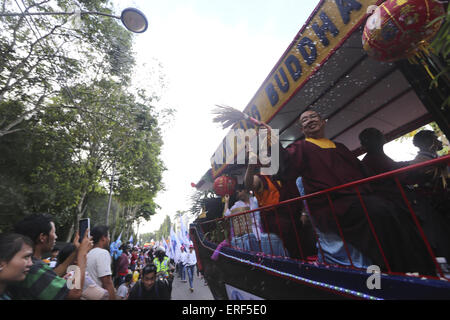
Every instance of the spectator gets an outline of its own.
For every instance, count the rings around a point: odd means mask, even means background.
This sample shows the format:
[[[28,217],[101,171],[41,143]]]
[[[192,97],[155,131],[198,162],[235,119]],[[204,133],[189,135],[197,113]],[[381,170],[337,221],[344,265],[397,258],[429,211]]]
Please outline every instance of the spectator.
[[[155,253],[155,257],[152,263],[156,266],[157,270],[157,275],[160,276],[168,281],[169,287],[169,291],[171,294],[172,289],[173,275],[171,271],[172,271],[172,267],[170,264],[170,259],[165,255],[165,251],[164,247],[160,246],[156,249]]]
[[[170,291],[168,281],[162,277],[157,277],[157,268],[154,264],[150,264],[143,268],[142,275],[142,279],[137,282],[131,289],[129,293],[128,300],[170,300]]]
[[[186,277],[186,265],[187,253],[185,248],[183,244],[181,247],[181,252],[179,260],[179,269],[180,277],[182,282],[187,282]]]
[[[153,263],[154,258],[155,258],[154,254],[154,250],[152,246],[151,248],[149,248],[147,253],[148,257],[148,261],[147,259],[146,264],[150,264]]]
[[[124,279],[124,281],[119,287],[117,291],[117,296],[119,299],[120,300],[126,300],[128,299],[128,295],[131,287],[132,279],[132,274],[127,274]]]
[[[140,278],[140,269],[138,268],[139,269],[135,269],[135,270],[132,274],[132,283],[135,284]]]
[[[117,267],[116,272],[116,280],[115,287],[118,288],[125,281],[125,277],[128,275],[129,271],[129,266],[128,253],[126,245],[122,245],[120,249],[122,250],[121,256],[118,259],[117,264],[116,262]]]
[[[55,268],[57,263],[57,258],[60,250],[59,249],[55,247],[56,248],[53,248],[51,253],[50,262],[49,266],[52,268]]]
[[[130,269],[133,273],[135,270],[137,265],[138,257],[137,249],[132,249],[130,265]]]
[[[94,243],[94,248],[89,253],[87,257],[87,270],[89,274],[96,283],[98,285],[108,291],[110,301],[111,300],[116,300],[115,291],[112,280],[111,261],[110,253],[106,250],[109,248],[110,241],[108,227],[106,226],[97,226],[92,229],[91,233]]]
[[[80,299],[82,294],[82,288],[84,284],[86,265],[86,254],[91,249],[92,245],[87,232],[80,245],[78,232],[76,235],[73,243],[77,249],[62,263],[58,266],[52,269],[42,261],[42,253],[51,251],[55,244],[57,238],[55,225],[50,215],[43,214],[34,214],[29,216],[15,225],[15,232],[27,236],[32,240],[34,245],[33,249],[34,251],[32,259],[33,264],[24,281],[9,288],[10,292],[15,299],[36,300]],[[68,266],[73,262],[75,258],[78,260],[78,265],[80,269],[80,280],[81,288],[68,289],[66,280],[60,277],[65,274]]]
[[[175,273],[178,274],[179,277],[181,277],[181,275],[180,271],[181,271],[179,267],[180,261],[180,254],[177,253],[171,260],[171,262],[173,262],[175,266]]]
[[[194,246],[191,244],[189,247],[189,253],[187,253],[186,265],[186,269],[188,276],[189,280],[190,290],[192,293],[194,290],[193,286],[194,268],[197,262],[195,250],[194,252]]]
[[[344,145],[325,138],[325,121],[316,111],[306,110],[299,118],[300,126],[306,138],[293,143],[285,149],[280,148],[280,173],[288,183],[295,185],[297,177],[302,177],[306,194],[310,194],[347,183],[365,178],[360,161]],[[418,272],[424,274],[435,274],[434,264],[408,212],[401,210],[396,210],[394,205],[380,197],[373,194],[369,186],[360,185],[359,190],[380,243],[392,271],[397,272]],[[387,270],[387,266],[372,232],[358,197],[354,189],[340,189],[330,194],[333,204],[333,212],[340,225],[346,240],[383,270]],[[324,195],[308,199],[309,210],[317,228],[324,233],[332,232],[338,234],[336,222],[333,218],[328,197]]]
[[[82,291],[81,300],[108,300],[108,292],[104,289],[97,285],[90,276],[86,270],[85,275],[85,280],[84,285]],[[69,257],[77,248],[72,244],[68,244],[60,251],[57,260],[57,266],[67,259],[68,255]],[[75,265],[78,265],[76,260],[72,263]]]
[[[144,253],[140,248],[139,251],[139,268],[142,269],[145,265],[145,258]]]
[[[32,265],[33,247],[33,242],[28,237],[18,234],[0,234],[0,300],[12,300],[8,292],[8,285],[12,283],[23,281],[29,272]]]

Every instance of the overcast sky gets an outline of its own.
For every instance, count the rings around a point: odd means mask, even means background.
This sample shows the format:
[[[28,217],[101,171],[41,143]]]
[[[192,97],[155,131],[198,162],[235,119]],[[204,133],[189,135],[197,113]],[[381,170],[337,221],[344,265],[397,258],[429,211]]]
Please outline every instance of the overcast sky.
[[[135,7],[144,12],[149,22],[149,28],[145,33],[136,35],[135,40],[136,56],[140,67],[136,77],[141,83],[148,84],[150,90],[154,89],[163,97],[159,105],[174,108],[177,112],[172,122],[164,128],[162,158],[168,170],[164,173],[163,180],[167,190],[158,195],[156,201],[162,209],[139,229],[139,234],[157,230],[167,214],[173,216],[177,210],[188,210],[190,206],[189,198],[193,191],[190,182],[197,182],[210,166],[209,160],[226,133],[217,124],[213,124],[211,112],[215,104],[225,104],[242,110],[249,102],[266,77],[290,44],[320,0],[168,0],[163,1],[147,0],[134,1],[122,0],[116,2],[116,9],[118,13],[126,7]],[[166,85],[165,89],[159,89],[157,82],[161,74]],[[408,155],[392,156],[397,160],[411,159],[411,150]],[[386,152],[391,156],[391,148],[387,147]]]

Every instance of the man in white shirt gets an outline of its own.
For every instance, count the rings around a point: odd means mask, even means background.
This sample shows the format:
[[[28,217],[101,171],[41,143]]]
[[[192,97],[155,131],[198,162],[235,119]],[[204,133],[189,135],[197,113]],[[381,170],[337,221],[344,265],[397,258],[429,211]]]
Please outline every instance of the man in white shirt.
[[[122,300],[127,300],[130,288],[131,288],[132,280],[132,274],[127,274],[125,278],[125,282],[119,286],[117,293],[117,297]]]
[[[189,280],[190,290],[192,292],[194,291],[193,286],[193,282],[194,268],[197,262],[196,255],[193,244],[192,243],[189,247],[189,253],[187,253],[186,260],[186,268]]]
[[[109,232],[107,226],[96,226],[91,231],[91,236],[93,237],[94,247],[87,255],[87,271],[95,282],[104,289],[108,291],[110,301],[111,300],[116,300],[116,295],[112,279],[111,262],[111,257],[108,250],[110,243]]]
[[[183,244],[181,247],[181,253],[179,259],[179,264],[181,281],[183,282],[187,282],[186,277],[186,271],[187,253],[185,248]]]

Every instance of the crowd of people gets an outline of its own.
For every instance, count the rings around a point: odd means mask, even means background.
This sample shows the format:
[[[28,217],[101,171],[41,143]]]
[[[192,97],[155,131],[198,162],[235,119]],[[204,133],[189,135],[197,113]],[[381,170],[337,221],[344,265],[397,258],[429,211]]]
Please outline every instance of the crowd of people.
[[[312,197],[306,201],[298,201],[271,209],[231,217],[231,245],[249,251],[260,251],[277,256],[287,256],[304,259],[310,255],[318,253],[318,246],[323,251],[329,249],[329,255],[335,263],[350,264],[342,242],[344,237],[356,262],[361,262],[361,266],[376,264],[384,271],[405,272],[416,272],[426,275],[436,275],[436,269],[426,245],[394,179],[390,178],[359,185],[357,191],[353,188],[340,189],[326,195]],[[302,113],[298,121],[305,138],[297,141],[285,148],[280,147],[280,169],[276,176],[265,176],[257,173],[258,164],[248,164],[243,186],[238,186],[234,195],[235,203],[229,210],[229,196],[224,197],[224,216],[265,206],[275,205],[284,200],[296,198],[300,195],[310,194],[439,157],[437,153],[443,146],[432,130],[422,130],[414,136],[413,143],[419,150],[417,157],[411,161],[395,162],[383,152],[384,136],[377,128],[369,128],[362,131],[359,138],[366,155],[361,161],[344,145],[325,138],[325,121],[316,111],[308,110]],[[400,183],[436,256],[450,259],[450,229],[448,175],[447,164],[410,171],[397,175]],[[269,235],[272,248],[267,247],[262,235]],[[313,227],[318,235],[318,239],[314,237]],[[271,143],[279,143],[274,136]],[[371,226],[376,231],[376,237],[372,231]]]
[[[0,233],[0,300],[161,300],[170,300],[176,265],[166,256],[164,246],[143,248],[130,244],[121,245],[121,254],[117,257],[111,254],[109,230],[107,226],[99,225],[87,231],[82,239],[76,234],[73,242],[61,248],[55,248],[57,238],[55,224],[51,215],[43,214],[31,214],[14,226],[14,233]],[[194,248],[191,244],[183,259],[177,262],[179,270],[186,270],[189,278],[189,289],[193,293],[193,270],[197,262]],[[48,258],[43,255],[51,253]]]

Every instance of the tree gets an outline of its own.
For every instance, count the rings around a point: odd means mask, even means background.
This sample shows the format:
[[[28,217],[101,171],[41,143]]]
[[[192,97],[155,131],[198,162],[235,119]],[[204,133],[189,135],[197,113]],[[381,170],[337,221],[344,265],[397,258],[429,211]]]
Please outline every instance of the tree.
[[[162,238],[167,239],[170,235],[170,229],[173,224],[172,223],[170,218],[167,214],[163,222],[157,231],[150,233],[141,235],[141,240],[142,238],[144,242],[149,242],[152,238],[156,241],[161,241]]]
[[[444,21],[439,31],[433,40],[431,44],[431,48],[435,51],[436,54],[441,56],[445,63],[443,69],[439,73],[434,79],[430,85],[438,85],[439,79],[446,78],[443,80],[449,82],[450,78],[449,76],[450,70],[450,7],[447,3],[447,12],[443,15],[430,22],[429,25],[433,25],[438,20],[444,20]],[[450,105],[450,96],[447,97],[442,106],[442,108],[448,108]]]
[[[65,122],[58,123],[66,129],[72,140],[72,152],[74,161],[81,170],[83,180],[74,218],[74,227],[81,217],[87,205],[88,195],[96,190],[103,181],[108,182],[113,164],[115,165],[118,182],[113,188],[117,200],[126,207],[125,218],[127,225],[131,226],[131,222],[140,217],[147,219],[154,213],[157,207],[153,200],[157,192],[162,189],[161,178],[164,167],[159,157],[162,140],[159,134],[158,122],[152,114],[152,107],[139,101],[143,97],[136,97],[125,90],[121,83],[106,79],[92,82],[88,87],[84,85],[79,85],[70,89],[77,96],[77,106],[72,105],[72,99],[64,93],[53,100],[52,109],[61,116],[65,115]],[[79,109],[78,105],[84,106]]]
[[[56,221],[58,226],[64,225],[70,220],[71,212],[74,208],[80,195],[80,187],[82,183],[80,172],[80,168],[74,165],[70,151],[71,145],[71,138],[64,128],[51,126],[48,124],[54,122],[54,113],[48,112],[41,115],[37,114],[30,119],[23,122],[19,125],[20,131],[2,138],[0,144],[0,151],[2,155],[0,162],[0,212],[3,222],[11,224],[20,219],[26,214],[34,212],[45,212],[55,214]],[[20,113],[24,107],[21,103],[11,103],[0,104],[0,115],[7,117]],[[4,219],[11,214],[14,219]]]
[[[98,73],[117,75],[133,65],[134,61],[130,52],[132,38],[130,34],[114,19],[88,15],[81,16],[82,25],[74,25],[68,16],[36,16],[4,17],[0,18],[0,50],[3,58],[0,62],[0,102],[11,100],[22,102],[25,106],[23,112],[7,122],[0,121],[0,136],[16,132],[18,124],[45,107],[45,102],[56,95],[62,90],[66,90],[66,83],[87,83]],[[73,2],[66,0],[53,1],[45,0],[38,3],[31,0],[22,1],[24,8],[18,7],[18,3],[2,0],[1,5],[2,12],[22,12],[37,11],[45,12],[62,11],[69,11]],[[82,9],[111,13],[109,1],[105,0],[84,0],[79,2]],[[129,76],[123,78],[129,81]]]
[[[94,16],[82,15],[82,26],[72,26],[66,17],[0,18],[0,49],[5,58],[0,61],[0,148],[8,156],[0,159],[0,189],[5,191],[0,196],[0,213],[4,215],[14,212],[17,219],[26,214],[38,211],[49,212],[59,219],[60,229],[66,234],[61,238],[70,239],[81,217],[99,215],[95,208],[106,194],[113,166],[117,169],[118,180],[113,189],[116,207],[113,226],[121,229],[141,217],[147,219],[154,214],[157,207],[154,198],[157,192],[163,188],[161,181],[162,171],[166,169],[159,158],[162,142],[157,114],[151,104],[157,95],[132,87],[130,75],[133,71],[132,35],[113,19]],[[71,1],[43,1],[37,4],[33,1],[23,1],[26,10],[55,11],[66,11]],[[83,9],[110,13],[109,1],[105,0],[78,1]],[[8,11],[14,7],[9,1],[1,1],[1,11]]]
[[[211,191],[202,191],[196,190],[191,196],[191,207],[189,210],[190,213],[196,217],[197,217],[202,213],[205,208],[205,200],[210,198],[214,198],[215,194]]]

